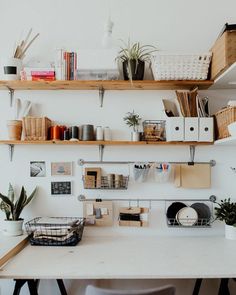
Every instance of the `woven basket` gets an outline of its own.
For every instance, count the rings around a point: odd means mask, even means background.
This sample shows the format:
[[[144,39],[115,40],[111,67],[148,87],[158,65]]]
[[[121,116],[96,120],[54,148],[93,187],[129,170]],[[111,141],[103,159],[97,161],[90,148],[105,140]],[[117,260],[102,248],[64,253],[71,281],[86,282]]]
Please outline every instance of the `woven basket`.
[[[152,67],[153,75],[155,80],[206,80],[208,77],[208,72],[212,54],[207,52],[206,54],[196,55],[177,55],[157,54],[154,58],[152,62]]]
[[[28,141],[37,140],[47,140],[48,138],[48,130],[51,125],[51,120],[46,117],[42,117],[38,118],[34,117],[24,117],[23,120],[23,126],[24,140]]]
[[[217,139],[221,139],[226,138],[230,136],[228,129],[228,125],[236,121],[236,107],[227,107],[217,112],[214,116],[215,116],[216,128],[216,133],[217,131],[216,137]]]

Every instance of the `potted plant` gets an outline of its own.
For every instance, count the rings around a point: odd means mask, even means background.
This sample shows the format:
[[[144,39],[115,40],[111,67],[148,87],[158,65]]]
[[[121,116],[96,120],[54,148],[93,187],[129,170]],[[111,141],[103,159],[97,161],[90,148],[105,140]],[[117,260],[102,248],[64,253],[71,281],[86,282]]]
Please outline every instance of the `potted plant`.
[[[221,202],[220,203],[216,203],[220,206],[217,208],[215,208],[215,213],[216,219],[220,220],[225,222],[225,235],[226,239],[236,240],[236,204],[235,202],[231,202],[230,197],[229,199],[221,200]]]
[[[4,221],[4,228],[3,233],[9,236],[17,236],[22,234],[23,233],[22,229],[23,221],[24,221],[20,216],[25,206],[28,205],[35,195],[37,189],[36,187],[28,198],[24,187],[22,186],[21,192],[19,198],[15,198],[15,195],[14,190],[11,184],[9,184],[8,194],[9,195],[5,196],[0,193],[0,200],[1,198],[0,208],[5,214],[6,215],[6,219]]]
[[[123,42],[124,46],[121,47],[121,49],[118,54],[117,60],[121,62],[123,70],[124,80],[143,80],[145,68],[145,62],[150,62],[152,58],[152,53],[156,51],[157,51],[156,47],[149,45],[143,45],[141,46],[139,42],[133,43],[131,43],[129,39],[127,44]]]
[[[126,123],[128,126],[133,128],[133,132],[131,134],[131,140],[134,141],[140,141],[140,132],[138,130],[139,124],[140,126],[141,117],[137,114],[136,114],[133,109],[133,112],[128,112],[124,118],[123,118]]]

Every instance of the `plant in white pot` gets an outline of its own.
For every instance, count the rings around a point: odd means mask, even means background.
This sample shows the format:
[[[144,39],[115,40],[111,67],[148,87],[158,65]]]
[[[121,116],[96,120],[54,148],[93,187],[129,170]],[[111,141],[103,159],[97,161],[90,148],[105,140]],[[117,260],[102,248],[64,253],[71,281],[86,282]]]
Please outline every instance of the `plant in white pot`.
[[[124,120],[128,126],[133,128],[133,132],[131,134],[131,140],[134,141],[140,141],[140,133],[138,129],[141,121],[141,117],[137,114],[136,114],[133,109],[133,112],[128,112],[124,118],[123,118]]]
[[[225,235],[226,239],[236,240],[236,204],[235,202],[231,202],[230,198],[224,200],[223,201],[222,199],[220,203],[216,203],[220,207],[215,208],[215,213],[216,219],[220,220],[225,222]]]
[[[22,234],[24,232],[22,231],[23,221],[24,221],[20,216],[25,206],[29,204],[34,197],[37,189],[37,187],[35,188],[29,197],[27,197],[27,194],[24,187],[22,186],[21,192],[19,197],[15,199],[15,195],[14,190],[11,184],[9,184],[8,194],[9,195],[5,196],[0,193],[0,200],[1,198],[0,208],[5,214],[6,218],[4,221],[4,228],[3,232],[5,235],[12,236],[17,236]]]

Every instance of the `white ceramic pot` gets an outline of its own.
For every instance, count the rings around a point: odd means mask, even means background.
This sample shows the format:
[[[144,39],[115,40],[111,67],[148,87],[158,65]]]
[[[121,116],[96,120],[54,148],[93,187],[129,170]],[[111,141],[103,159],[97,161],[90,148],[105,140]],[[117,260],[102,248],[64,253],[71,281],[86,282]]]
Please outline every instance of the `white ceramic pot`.
[[[236,227],[234,226],[225,224],[225,238],[228,239],[232,240],[236,240]]]
[[[20,71],[23,69],[22,60],[17,58],[5,58],[7,59],[2,59],[0,65],[0,75],[2,80],[20,80]]]
[[[23,219],[15,221],[11,220],[4,220],[3,225],[3,234],[9,236],[18,236],[23,234],[23,229],[22,231],[23,223]]]
[[[131,135],[131,141],[140,141],[140,132],[132,132]]]

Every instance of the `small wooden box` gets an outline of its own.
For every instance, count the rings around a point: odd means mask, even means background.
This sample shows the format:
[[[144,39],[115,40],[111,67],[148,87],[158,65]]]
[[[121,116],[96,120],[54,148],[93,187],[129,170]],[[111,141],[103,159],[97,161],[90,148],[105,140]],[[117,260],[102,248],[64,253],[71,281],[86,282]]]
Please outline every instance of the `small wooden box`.
[[[214,79],[213,80],[217,77],[236,61],[236,31],[226,31],[217,39],[214,45],[211,50],[213,54],[212,58],[211,71],[211,79]]]

